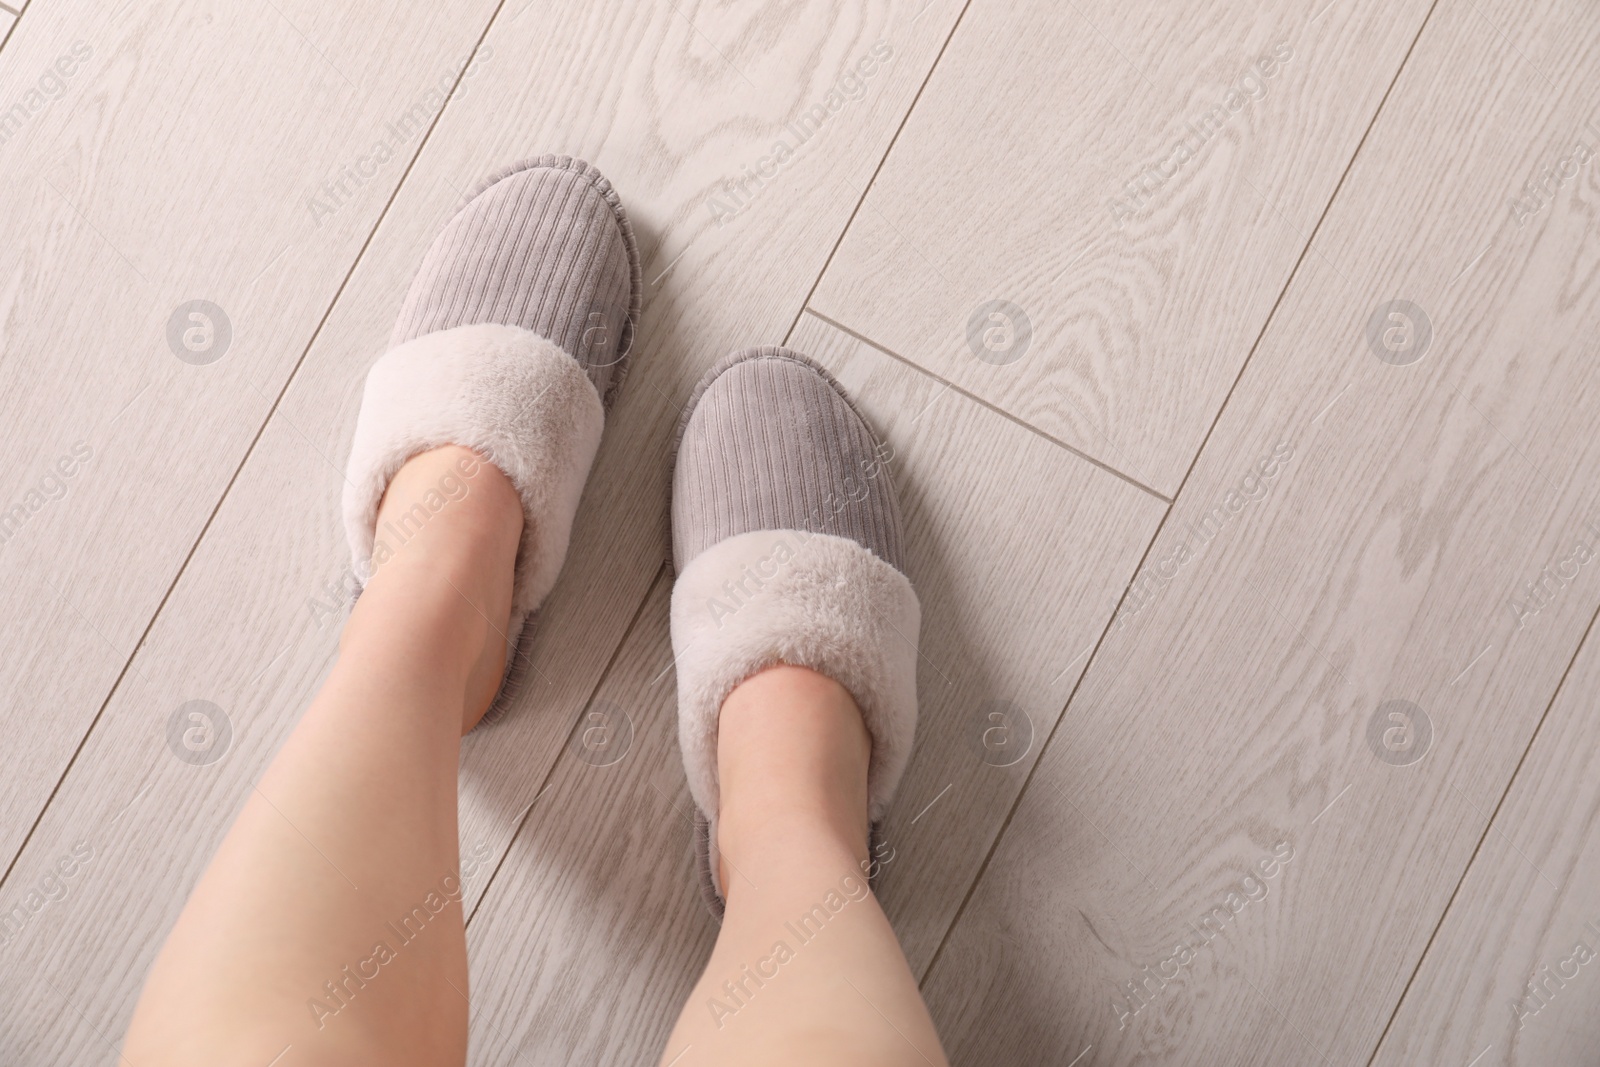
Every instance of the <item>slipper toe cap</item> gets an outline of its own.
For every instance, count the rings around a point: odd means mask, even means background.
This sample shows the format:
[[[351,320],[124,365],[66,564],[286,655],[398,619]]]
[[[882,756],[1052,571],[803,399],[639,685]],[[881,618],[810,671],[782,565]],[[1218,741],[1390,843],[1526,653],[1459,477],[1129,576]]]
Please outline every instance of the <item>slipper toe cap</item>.
[[[571,157],[545,156],[507,168],[489,180],[448,222],[427,252],[400,311],[391,338],[392,347],[431,333],[468,325],[499,324],[522,327],[547,338],[579,362],[603,399],[614,391],[632,346],[640,293],[638,256],[630,223],[611,184],[592,167]]]
[[[898,570],[904,570],[900,515],[889,468],[892,457],[826,370],[798,352],[775,346],[743,350],[720,362],[700,384],[681,423],[673,474],[672,513],[674,564],[679,571],[706,549],[732,536],[767,529],[826,533],[855,541]]]

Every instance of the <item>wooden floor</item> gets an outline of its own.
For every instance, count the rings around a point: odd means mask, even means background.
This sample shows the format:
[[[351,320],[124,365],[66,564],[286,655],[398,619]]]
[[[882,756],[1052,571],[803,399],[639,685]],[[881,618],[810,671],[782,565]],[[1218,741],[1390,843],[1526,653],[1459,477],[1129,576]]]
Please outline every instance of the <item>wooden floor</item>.
[[[636,368],[610,422],[518,707],[465,743],[462,819],[473,975],[472,1064],[640,1064],[655,1058],[716,934],[693,886],[687,790],[676,749],[664,547],[668,435],[694,380],[731,348],[784,340],[832,367],[895,449],[913,576],[924,606],[918,749],[885,833],[897,851],[880,889],[955,1064],[1592,1065],[1600,1039],[1600,441],[1600,11],[1554,0],[1198,0],[1187,5],[1045,0],[316,2],[0,1],[0,470],[0,690],[6,693],[0,812],[0,1064],[112,1064],[144,972],[221,836],[333,660],[346,556],[336,510],[360,386],[429,240],[474,182],[503,163],[550,150],[589,158],[614,181],[641,233],[647,287]],[[603,768],[575,757],[569,737],[593,713],[632,725],[627,755]],[[217,725],[209,750],[175,743],[195,700]],[[197,300],[212,329],[183,340]]]

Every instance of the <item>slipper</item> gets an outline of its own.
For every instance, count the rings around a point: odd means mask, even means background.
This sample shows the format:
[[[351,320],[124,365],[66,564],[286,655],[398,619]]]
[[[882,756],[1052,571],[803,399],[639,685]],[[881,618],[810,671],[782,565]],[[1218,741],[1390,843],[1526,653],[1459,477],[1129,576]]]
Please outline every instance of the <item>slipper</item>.
[[[735,686],[762,670],[779,663],[813,669],[844,685],[862,712],[872,743],[868,777],[869,813],[873,838],[908,762],[917,719],[915,686],[920,605],[904,570],[900,518],[885,451],[832,376],[805,355],[770,345],[737,353],[718,364],[697,387],[679,424],[671,502],[673,563],[677,576],[671,603],[671,635],[677,669],[680,745],[698,814],[695,837],[702,894],[719,920],[725,904],[717,863],[718,785],[716,747],[720,706]]]
[[[529,619],[554,585],[567,551],[573,518],[602,434],[604,418],[625,376],[641,301],[641,269],[632,228],[612,185],[587,162],[548,154],[504,169],[483,182],[433,242],[404,301],[387,351],[368,372],[348,465],[342,509],[358,586],[370,579],[374,554],[397,549],[375,530],[378,508],[391,479],[411,456],[449,443],[474,449],[506,474],[521,496],[525,519],[515,570],[505,679],[486,719],[498,712],[521,675],[519,645]]]

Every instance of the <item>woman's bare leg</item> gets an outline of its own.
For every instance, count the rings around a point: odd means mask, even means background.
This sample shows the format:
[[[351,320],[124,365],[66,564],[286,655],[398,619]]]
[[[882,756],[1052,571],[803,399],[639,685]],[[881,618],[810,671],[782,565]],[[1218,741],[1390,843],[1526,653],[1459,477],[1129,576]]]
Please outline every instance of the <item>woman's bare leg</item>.
[[[761,672],[734,689],[720,710],[717,752],[721,804],[718,837],[728,906],[716,947],[669,1040],[661,1062],[678,1067],[718,1064],[941,1067],[946,1061],[927,1009],[886,917],[867,887],[866,867],[893,854],[868,858],[867,774],[870,740],[857,706],[844,687],[809,669],[781,666]]]
[[[383,501],[377,530],[394,554],[381,564],[352,611],[330,676],[246,803],[187,904],[149,975],[125,1043],[125,1059],[138,1067],[251,1067],[365,1063],[438,1065],[464,1062],[467,1037],[467,969],[458,873],[457,776],[460,735],[480,718],[499,684],[522,511],[516,491],[497,468],[453,445],[416,456],[394,477]]]

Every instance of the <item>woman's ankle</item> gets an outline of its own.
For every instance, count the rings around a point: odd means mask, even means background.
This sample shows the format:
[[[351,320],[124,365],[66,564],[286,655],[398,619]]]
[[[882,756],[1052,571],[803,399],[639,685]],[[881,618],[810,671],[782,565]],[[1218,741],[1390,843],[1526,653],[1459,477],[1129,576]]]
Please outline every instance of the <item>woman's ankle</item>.
[[[835,860],[846,866],[867,858],[867,770],[872,746],[859,710],[847,690],[826,676],[804,668],[780,666],[759,673],[738,686],[724,702],[719,719],[718,754],[720,789],[718,845],[723,857],[723,886],[734,868],[784,866],[794,854]]]
[[[385,572],[415,567],[449,575],[454,582],[470,584],[482,593],[501,593],[509,605],[511,572],[521,538],[523,519],[521,501],[508,476],[476,453],[461,446],[448,445],[413,456],[392,478],[379,506],[374,534],[372,581]]]
[[[520,499],[506,475],[474,453],[458,446],[447,446],[412,457],[392,479],[379,508],[373,556],[374,568],[341,639],[341,650],[363,647],[371,662],[392,662],[398,671],[416,670],[447,689],[464,692],[463,731],[476,723],[497,691],[504,666],[514,570],[523,519]]]

